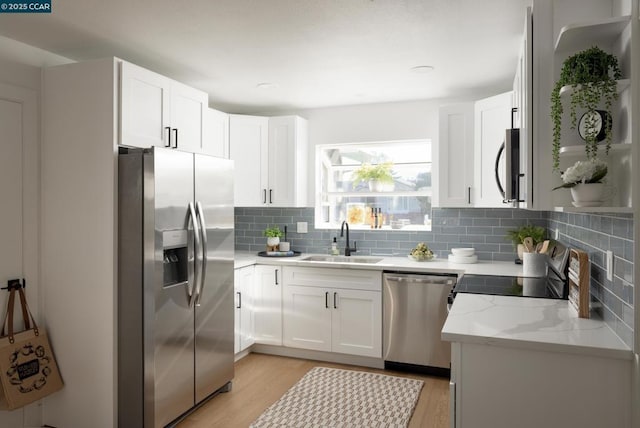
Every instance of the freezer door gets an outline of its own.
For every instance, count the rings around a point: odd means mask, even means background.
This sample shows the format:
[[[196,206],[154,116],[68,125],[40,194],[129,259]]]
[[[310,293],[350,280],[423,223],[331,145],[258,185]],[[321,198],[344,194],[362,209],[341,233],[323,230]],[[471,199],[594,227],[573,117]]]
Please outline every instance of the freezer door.
[[[205,231],[203,238],[206,262],[202,270],[201,281],[196,291],[195,322],[195,378],[196,403],[201,401],[233,379],[234,345],[234,301],[233,297],[234,255],[233,161],[202,155],[195,155],[195,200],[198,212],[198,216]]]
[[[149,241],[145,242],[145,257],[152,251],[154,272],[145,276],[145,301],[145,321],[152,327],[146,331],[151,332],[153,355],[146,355],[146,370],[151,371],[146,378],[153,383],[152,394],[147,393],[145,399],[153,402],[154,416],[154,427],[163,427],[194,406],[194,376],[193,372],[194,350],[194,312],[190,305],[190,296],[194,287],[194,228],[189,208],[193,203],[194,188],[193,179],[193,154],[166,149],[153,148],[147,160],[153,165],[145,179],[147,187],[153,186],[155,199],[147,192],[144,199],[153,201],[153,209],[145,212],[146,233]],[[153,242],[153,247],[149,248],[148,242]]]

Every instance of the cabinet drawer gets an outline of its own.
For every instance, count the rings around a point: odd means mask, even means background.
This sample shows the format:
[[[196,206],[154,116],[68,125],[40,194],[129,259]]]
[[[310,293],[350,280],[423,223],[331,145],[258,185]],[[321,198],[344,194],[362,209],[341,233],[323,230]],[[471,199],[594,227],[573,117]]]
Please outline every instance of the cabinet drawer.
[[[330,288],[337,288],[376,291],[382,291],[381,283],[382,273],[379,271],[375,271],[355,269],[313,268],[284,267],[283,270],[284,283],[287,285],[297,285]]]

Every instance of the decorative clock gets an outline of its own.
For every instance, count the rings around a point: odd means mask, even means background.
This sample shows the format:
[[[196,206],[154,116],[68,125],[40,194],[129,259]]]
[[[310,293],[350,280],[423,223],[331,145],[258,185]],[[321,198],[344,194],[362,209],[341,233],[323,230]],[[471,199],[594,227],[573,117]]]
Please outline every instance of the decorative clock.
[[[579,121],[578,129],[580,137],[587,142],[591,137],[595,142],[599,142],[605,140],[607,132],[610,132],[612,124],[612,120],[611,116],[607,111],[601,110],[592,110],[583,114]]]

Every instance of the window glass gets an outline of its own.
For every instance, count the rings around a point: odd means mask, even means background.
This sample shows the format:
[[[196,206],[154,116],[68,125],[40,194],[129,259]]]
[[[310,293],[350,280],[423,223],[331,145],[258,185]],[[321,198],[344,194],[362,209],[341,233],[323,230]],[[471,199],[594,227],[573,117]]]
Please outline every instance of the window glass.
[[[432,157],[430,140],[411,140],[368,143],[359,143],[318,146],[316,151],[318,193],[316,204],[316,228],[338,228],[345,219],[354,229],[416,230],[431,230],[431,198],[432,192],[431,177]]]

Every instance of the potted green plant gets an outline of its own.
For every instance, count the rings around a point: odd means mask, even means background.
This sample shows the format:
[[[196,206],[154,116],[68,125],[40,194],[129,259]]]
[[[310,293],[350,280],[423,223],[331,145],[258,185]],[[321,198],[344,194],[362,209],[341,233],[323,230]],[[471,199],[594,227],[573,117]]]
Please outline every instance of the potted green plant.
[[[523,259],[524,247],[523,243],[526,237],[531,237],[534,246],[544,241],[546,236],[546,228],[542,226],[538,226],[527,224],[511,230],[507,231],[507,239],[511,240],[517,250],[518,258]]]
[[[364,182],[368,182],[371,191],[385,191],[392,190],[394,181],[393,180],[392,170],[393,164],[392,162],[385,162],[373,165],[368,163],[363,163],[359,168],[354,171],[353,178],[354,183]]]
[[[617,58],[595,46],[568,57],[563,63],[560,77],[551,93],[551,116],[553,124],[553,169],[557,171],[559,167],[559,156],[563,108],[560,91],[563,86],[572,86],[569,109],[571,129],[575,129],[578,121],[577,114],[578,108],[585,110],[584,121],[581,125],[581,137],[585,139],[587,159],[594,159],[597,155],[598,143],[603,133],[606,141],[606,154],[608,154],[611,143],[612,130],[611,122],[612,118],[611,109],[613,101],[617,99],[617,80],[621,78],[621,72],[619,68]],[[601,123],[596,126],[596,117],[603,119],[605,123]],[[596,110],[600,104],[604,105],[604,111]]]
[[[263,231],[263,235],[267,238],[267,251],[277,251],[280,243],[280,239],[283,235],[283,233],[277,225],[272,227],[268,227]]]

